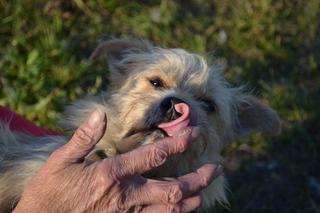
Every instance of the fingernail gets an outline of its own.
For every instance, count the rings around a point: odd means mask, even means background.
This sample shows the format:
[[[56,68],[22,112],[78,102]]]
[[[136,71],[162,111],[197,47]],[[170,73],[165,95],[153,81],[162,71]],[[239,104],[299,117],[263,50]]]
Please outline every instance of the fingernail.
[[[100,126],[105,120],[105,113],[98,109],[91,113],[91,114],[89,118],[87,123],[88,123],[89,126],[93,129],[94,129]]]
[[[200,128],[198,127],[194,127],[193,126],[191,135],[194,139],[195,138],[199,137],[200,133]]]
[[[224,169],[222,165],[218,164],[215,170],[215,177],[216,177],[222,174],[222,173]]]

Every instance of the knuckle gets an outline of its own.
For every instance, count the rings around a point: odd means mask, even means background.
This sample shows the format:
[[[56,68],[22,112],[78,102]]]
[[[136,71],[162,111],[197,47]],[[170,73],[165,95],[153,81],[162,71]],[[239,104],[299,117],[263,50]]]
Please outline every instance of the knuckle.
[[[93,139],[93,134],[91,130],[87,128],[81,127],[77,129],[74,135],[74,139],[79,142],[83,143],[84,142],[91,142]]]
[[[167,191],[167,195],[166,199],[168,203],[176,204],[177,203],[182,199],[183,195],[181,187],[181,185],[177,183],[178,184],[175,184],[169,187],[169,189]]]
[[[153,147],[150,152],[148,158],[147,156],[149,164],[150,162],[150,167],[152,168],[157,167],[163,164],[166,160],[168,156],[168,154],[164,149],[159,147],[160,146],[153,146]]]
[[[184,138],[178,137],[175,142],[176,144],[176,148],[175,146],[176,153],[181,153],[187,150],[187,142]]]

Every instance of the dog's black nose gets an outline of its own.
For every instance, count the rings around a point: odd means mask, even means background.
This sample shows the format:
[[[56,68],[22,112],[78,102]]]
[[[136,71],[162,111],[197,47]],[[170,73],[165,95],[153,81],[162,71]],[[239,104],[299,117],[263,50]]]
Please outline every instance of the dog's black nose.
[[[170,121],[175,120],[181,116],[182,114],[176,111],[176,110],[174,106],[179,103],[184,103],[184,101],[178,98],[174,97],[167,97],[161,102],[160,106],[161,112],[165,119],[165,121]]]

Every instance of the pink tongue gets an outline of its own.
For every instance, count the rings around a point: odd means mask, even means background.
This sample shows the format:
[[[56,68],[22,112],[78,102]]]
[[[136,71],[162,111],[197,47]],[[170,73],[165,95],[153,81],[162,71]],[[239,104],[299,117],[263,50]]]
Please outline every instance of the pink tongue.
[[[188,105],[184,103],[178,103],[180,104],[176,104],[175,107],[176,111],[177,111],[182,114],[180,117],[173,121],[168,122],[159,124],[158,127],[159,128],[163,130],[170,136],[174,135],[177,132],[188,126],[195,126],[196,124],[196,118],[195,116],[191,114],[190,109]]]

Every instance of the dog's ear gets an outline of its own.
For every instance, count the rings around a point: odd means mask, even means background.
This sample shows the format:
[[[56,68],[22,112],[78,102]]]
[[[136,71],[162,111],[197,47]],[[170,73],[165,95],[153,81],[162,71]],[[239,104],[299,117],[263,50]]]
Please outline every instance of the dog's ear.
[[[249,134],[261,131],[265,135],[269,135],[273,136],[279,134],[281,130],[281,124],[280,119],[276,112],[271,108],[256,98],[250,95],[242,95],[238,100],[236,104],[237,112],[237,118],[235,124],[235,133],[236,137],[240,137],[245,136]]]
[[[90,60],[102,59],[107,60],[110,70],[113,74],[121,75],[125,74],[125,73],[128,68],[127,64],[125,62],[126,57],[131,53],[146,52],[148,52],[150,48],[149,44],[145,42],[136,40],[132,41],[121,39],[110,39],[112,40],[105,41],[98,45],[98,46],[90,56]]]

